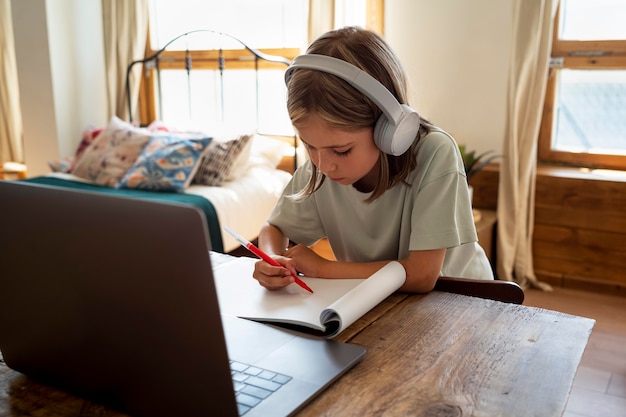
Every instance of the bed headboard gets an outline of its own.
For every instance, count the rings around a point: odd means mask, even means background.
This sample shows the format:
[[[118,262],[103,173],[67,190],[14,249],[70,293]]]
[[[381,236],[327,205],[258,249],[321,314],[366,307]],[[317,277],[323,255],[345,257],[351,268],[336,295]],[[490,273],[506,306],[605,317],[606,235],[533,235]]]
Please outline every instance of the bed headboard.
[[[131,79],[131,72],[135,66],[141,64],[145,69],[154,70],[156,74],[155,83],[156,94],[158,98],[157,119],[162,120],[163,111],[162,106],[162,89],[161,66],[169,64],[164,56],[169,47],[179,41],[188,41],[194,37],[198,37],[204,34],[215,38],[219,48],[211,47],[206,49],[216,50],[217,54],[213,59],[216,63],[216,68],[219,73],[219,88],[220,100],[222,107],[221,111],[224,111],[224,71],[227,58],[221,46],[222,42],[226,42],[248,52],[250,57],[238,58],[241,60],[252,61],[255,74],[255,108],[256,126],[258,130],[259,114],[259,67],[261,62],[273,63],[281,65],[286,69],[291,61],[286,57],[268,54],[251,47],[242,41],[231,35],[209,29],[199,29],[180,34],[166,42],[163,47],[151,55],[132,62],[127,67],[125,84],[129,116],[129,122],[133,122]],[[185,67],[189,92],[189,112],[191,115],[191,82],[193,65],[192,54],[186,44],[185,57]],[[293,138],[294,153],[293,158],[294,171],[298,166],[297,155],[297,137],[294,131]]]

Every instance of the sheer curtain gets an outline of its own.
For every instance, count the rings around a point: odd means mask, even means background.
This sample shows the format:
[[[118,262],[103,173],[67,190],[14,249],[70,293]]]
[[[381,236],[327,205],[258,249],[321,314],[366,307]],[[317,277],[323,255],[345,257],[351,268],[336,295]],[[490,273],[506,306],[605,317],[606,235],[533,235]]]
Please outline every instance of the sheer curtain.
[[[532,248],[537,150],[537,143],[549,67],[553,26],[558,0],[513,0],[513,33],[508,85],[508,103],[505,140],[503,146],[504,157],[501,163],[497,213],[498,225],[497,254],[497,271],[499,279],[515,281],[524,287],[531,285],[547,290],[552,289],[549,285],[539,282],[534,273]]]
[[[309,7],[308,36],[309,44],[322,34],[330,30],[344,26],[355,25],[363,27],[368,27],[368,12],[369,2],[361,0],[309,0]],[[380,31],[381,28],[375,28]]]
[[[11,7],[11,0],[0,0],[0,164],[10,161],[23,163],[24,159],[22,123],[19,96],[18,79],[14,43]]]
[[[126,87],[125,83],[127,66],[133,61],[144,57],[148,30],[148,0],[118,1],[102,0],[102,9],[105,55],[106,77],[108,105],[108,117],[115,115],[124,120],[128,120],[128,106],[126,96]],[[131,75],[131,101],[134,115],[136,111],[140,84],[139,82],[141,66],[135,66]]]
[[[329,30],[332,30],[334,25],[334,16],[335,0],[309,0],[309,7],[308,38],[309,44],[319,36]]]

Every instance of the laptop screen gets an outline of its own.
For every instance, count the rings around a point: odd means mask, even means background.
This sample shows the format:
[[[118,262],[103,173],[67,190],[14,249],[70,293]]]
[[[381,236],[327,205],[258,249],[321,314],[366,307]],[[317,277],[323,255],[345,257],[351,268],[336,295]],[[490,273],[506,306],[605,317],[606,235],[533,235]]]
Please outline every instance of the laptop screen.
[[[0,347],[7,365],[34,379],[137,416],[208,415],[290,415],[364,357],[363,347],[314,338],[233,317],[221,317],[214,283],[209,242],[204,214],[192,206],[160,202],[9,181],[0,181],[0,198],[4,209],[0,220],[0,263],[2,270],[0,277]],[[231,377],[232,360],[264,368],[276,363],[278,367],[274,372],[292,379],[294,388],[281,388],[270,396],[278,399],[247,409],[236,403],[240,396]],[[293,357],[292,369],[286,367],[286,357]]]

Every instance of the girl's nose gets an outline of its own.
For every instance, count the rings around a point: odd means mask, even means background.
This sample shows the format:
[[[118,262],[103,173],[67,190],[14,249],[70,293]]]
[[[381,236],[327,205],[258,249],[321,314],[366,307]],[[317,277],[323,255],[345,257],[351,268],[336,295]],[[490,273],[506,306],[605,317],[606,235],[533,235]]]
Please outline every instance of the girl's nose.
[[[326,157],[326,158],[322,157],[322,153],[318,151],[317,158],[317,164],[316,164],[318,168],[322,173],[326,175],[334,170],[335,168],[336,167],[334,163],[330,158]]]

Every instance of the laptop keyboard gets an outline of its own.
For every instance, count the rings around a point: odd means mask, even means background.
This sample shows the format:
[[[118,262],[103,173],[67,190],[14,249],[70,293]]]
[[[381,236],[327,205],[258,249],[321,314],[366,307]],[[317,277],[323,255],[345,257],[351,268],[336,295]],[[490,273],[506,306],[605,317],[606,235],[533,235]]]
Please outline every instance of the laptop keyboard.
[[[232,378],[240,417],[275,392],[292,379],[291,377],[273,372],[265,369],[247,365],[243,363],[231,360],[230,363]]]

